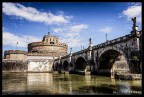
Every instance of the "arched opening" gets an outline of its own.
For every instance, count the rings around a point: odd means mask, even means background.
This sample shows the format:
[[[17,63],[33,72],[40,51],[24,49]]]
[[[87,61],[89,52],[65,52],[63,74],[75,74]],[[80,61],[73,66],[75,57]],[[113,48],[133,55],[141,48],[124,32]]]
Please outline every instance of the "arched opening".
[[[57,62],[54,67],[54,71],[58,71],[58,66],[59,66],[58,62]]]
[[[109,50],[105,51],[100,57],[99,59],[99,63],[98,70],[99,68],[99,73],[106,75],[111,75],[118,72],[129,72],[129,68],[126,60],[124,56],[119,52],[115,50]]]
[[[68,67],[69,63],[65,60],[63,64],[63,69],[66,71],[68,71]]]
[[[80,58],[77,58],[75,66],[75,70],[80,71],[85,71],[86,65],[87,64],[85,59],[82,57],[78,57]]]

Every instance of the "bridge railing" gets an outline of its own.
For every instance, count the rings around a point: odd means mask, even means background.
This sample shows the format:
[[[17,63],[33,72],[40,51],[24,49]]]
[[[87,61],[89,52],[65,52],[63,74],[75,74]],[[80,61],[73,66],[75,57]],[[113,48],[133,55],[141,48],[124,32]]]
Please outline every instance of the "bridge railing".
[[[124,36],[111,40],[110,40],[106,42],[93,46],[93,50],[94,49],[100,48],[105,46],[114,44],[120,42],[124,41],[130,38],[131,36],[132,38],[132,34],[129,34]]]
[[[69,57],[69,53],[68,55],[62,56],[61,59],[68,58]]]
[[[115,44],[120,42],[125,41],[131,37],[132,37],[132,34],[129,34],[124,36],[111,40],[110,40],[106,42],[93,46],[92,50],[93,49],[95,49],[99,48],[110,45]],[[72,54],[72,55],[76,55],[81,54],[87,52],[88,49],[84,49],[84,50],[79,51]],[[63,56],[62,55],[62,59],[67,58],[69,55],[70,54]]]
[[[59,59],[60,58],[56,58],[55,60],[54,58],[54,61],[58,61]]]
[[[80,51],[79,51],[72,54],[73,55],[81,54],[87,52],[87,49],[85,49]]]
[[[86,49],[73,53],[72,54],[72,55],[76,55],[81,54],[87,52],[87,49]],[[64,59],[69,57],[69,54],[66,55],[61,57],[61,59]],[[54,60],[56,61],[60,59],[58,58],[56,59]]]

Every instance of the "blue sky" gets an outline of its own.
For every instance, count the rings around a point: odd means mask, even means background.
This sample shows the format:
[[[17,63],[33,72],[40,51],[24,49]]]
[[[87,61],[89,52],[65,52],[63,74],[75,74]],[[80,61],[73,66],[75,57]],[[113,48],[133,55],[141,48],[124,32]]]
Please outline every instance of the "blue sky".
[[[140,2],[69,2],[71,3],[65,2],[40,2],[36,3],[30,2],[18,2],[14,3],[10,2],[3,2],[2,5],[2,17],[3,39],[3,54],[5,50],[15,50],[16,48],[16,44],[18,41],[17,49],[27,51],[27,44],[33,42],[42,41],[43,36],[48,34],[46,33],[51,32],[51,35],[57,36],[61,39],[58,41],[68,44],[68,54],[69,52],[69,48],[72,47],[74,52],[81,50],[81,46],[85,48],[87,48],[89,43],[89,38],[93,39],[92,40],[93,45],[96,45],[102,43],[106,41],[106,39],[105,35],[107,34],[108,41],[109,40],[110,40],[129,34],[132,29],[132,24],[131,18],[135,16],[137,17],[137,25],[139,26],[139,30],[141,30],[141,19],[142,11],[141,13],[142,5]]]

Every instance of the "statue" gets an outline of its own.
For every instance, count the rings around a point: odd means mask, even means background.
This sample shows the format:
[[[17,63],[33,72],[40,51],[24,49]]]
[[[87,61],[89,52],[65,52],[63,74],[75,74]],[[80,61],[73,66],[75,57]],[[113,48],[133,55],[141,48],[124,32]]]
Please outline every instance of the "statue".
[[[133,23],[133,27],[137,26],[136,25],[136,17],[135,17],[133,18],[132,19]]]
[[[50,36],[50,32],[48,32],[48,36]]]
[[[89,40],[90,44],[91,42],[91,37]]]
[[[70,49],[71,53],[72,51],[72,46]]]

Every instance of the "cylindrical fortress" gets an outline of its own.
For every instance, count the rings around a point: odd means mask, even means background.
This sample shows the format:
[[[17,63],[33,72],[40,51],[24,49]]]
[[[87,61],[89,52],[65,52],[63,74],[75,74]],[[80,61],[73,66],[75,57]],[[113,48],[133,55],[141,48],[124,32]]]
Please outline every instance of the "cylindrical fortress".
[[[43,55],[47,55],[49,56],[54,55],[54,57],[57,57],[62,56],[67,54],[67,46],[68,48],[67,44],[59,42],[59,38],[56,36],[50,36],[50,33],[47,33],[49,34],[44,36],[42,41],[41,42],[37,42],[29,43],[28,46],[28,54],[31,55],[39,55],[43,54],[41,55],[45,54]]]
[[[59,38],[56,36],[50,36],[50,33],[47,33],[49,34],[44,36],[42,41],[38,42],[29,43],[28,46],[28,52],[19,50],[9,50],[4,52],[5,57],[3,61],[3,70],[6,71],[10,71],[19,72],[23,71],[32,72],[50,72],[52,71],[53,61],[54,59],[67,54],[67,44],[59,42]],[[20,62],[22,61],[25,61],[25,63]],[[8,65],[11,64],[10,66]]]

